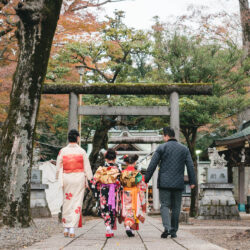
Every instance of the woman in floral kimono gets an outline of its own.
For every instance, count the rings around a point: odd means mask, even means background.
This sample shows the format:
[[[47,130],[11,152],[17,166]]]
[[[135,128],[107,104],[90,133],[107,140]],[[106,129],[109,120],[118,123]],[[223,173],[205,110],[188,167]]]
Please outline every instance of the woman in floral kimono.
[[[99,167],[96,172],[93,180],[91,185],[98,203],[98,214],[104,219],[104,223],[106,227],[106,237],[109,238],[114,236],[113,230],[117,229],[116,223],[116,219],[120,212],[120,193],[121,188],[119,179],[120,173],[118,166],[115,164],[116,158],[116,152],[112,149],[108,149],[105,155],[105,167]]]
[[[85,188],[87,185],[87,180],[85,179],[91,180],[93,176],[90,164],[85,150],[81,148],[78,144],[80,138],[77,130],[70,130],[68,134],[68,138],[69,144],[65,147],[61,149],[57,158],[57,178],[62,187],[63,191],[63,200],[62,215],[62,219],[64,230],[64,236],[75,237],[75,233],[74,228],[82,226],[82,206],[84,195]]]
[[[134,230],[139,230],[139,222],[140,220],[143,224],[145,220],[146,206],[145,193],[146,189],[146,185],[141,174],[136,170],[135,166],[138,159],[138,155],[124,155],[124,160],[127,165],[126,169],[122,171],[121,182],[123,186],[122,205],[122,216],[128,237],[134,237]]]

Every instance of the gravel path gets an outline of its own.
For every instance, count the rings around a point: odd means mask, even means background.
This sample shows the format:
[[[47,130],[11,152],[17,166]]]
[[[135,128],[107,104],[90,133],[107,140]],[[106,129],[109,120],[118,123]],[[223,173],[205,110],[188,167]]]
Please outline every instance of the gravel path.
[[[34,219],[34,223],[31,227],[27,228],[10,228],[4,227],[0,228],[0,249],[15,249],[24,248],[34,243],[45,239],[49,237],[53,234],[63,232],[62,225],[58,223],[58,219],[53,217],[52,218],[36,219]]]

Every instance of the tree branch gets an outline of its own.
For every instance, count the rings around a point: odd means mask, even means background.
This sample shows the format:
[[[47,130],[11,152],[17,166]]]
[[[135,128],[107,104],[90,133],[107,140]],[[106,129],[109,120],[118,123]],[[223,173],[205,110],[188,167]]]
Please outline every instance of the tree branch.
[[[119,67],[114,74],[113,78],[111,82],[114,83],[118,75],[122,68],[123,67]],[[124,57],[122,59],[122,63],[124,63],[125,62],[128,55],[130,51],[126,51],[128,52],[124,53]]]
[[[71,8],[71,11],[76,11],[84,9],[91,7],[100,7],[108,3],[126,1],[124,0],[106,0],[101,2],[98,0],[97,3],[90,3],[93,1],[87,1],[81,5],[76,7]]]
[[[121,121],[116,121],[116,126],[127,126],[125,127],[129,126],[133,126],[136,125],[143,120],[144,120],[144,117],[141,117],[137,118],[135,121],[131,122],[133,121],[129,122]]]
[[[13,30],[13,28],[8,27],[7,29],[0,31],[0,37],[1,37],[7,34]]]

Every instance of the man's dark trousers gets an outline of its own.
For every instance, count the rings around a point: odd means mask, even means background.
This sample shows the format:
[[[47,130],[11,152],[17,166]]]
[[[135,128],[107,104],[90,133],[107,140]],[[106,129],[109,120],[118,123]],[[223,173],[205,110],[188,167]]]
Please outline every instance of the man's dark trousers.
[[[176,233],[178,229],[180,210],[181,210],[182,194],[182,190],[178,189],[159,189],[159,193],[161,206],[160,210],[161,212],[162,220],[165,231],[167,231],[171,234]],[[170,214],[170,209],[172,212],[171,217]]]

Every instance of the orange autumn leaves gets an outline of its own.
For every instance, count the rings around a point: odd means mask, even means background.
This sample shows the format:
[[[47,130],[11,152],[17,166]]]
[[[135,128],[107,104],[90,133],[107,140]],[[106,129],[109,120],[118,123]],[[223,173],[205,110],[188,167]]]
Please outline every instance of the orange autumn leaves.
[[[15,13],[14,7],[21,1],[19,0],[14,0],[4,4],[0,3],[0,83],[0,123],[6,119],[9,102],[9,96],[11,89],[12,81],[12,77],[15,71],[16,63],[18,55],[18,49],[17,40],[15,36],[15,31],[17,28],[18,17]],[[57,53],[59,49],[67,43],[82,38],[88,39],[92,33],[100,29],[103,25],[103,23],[99,23],[96,19],[95,15],[87,10],[86,7],[93,7],[98,1],[83,1],[79,0],[71,1],[64,0],[62,9],[53,43],[51,54],[52,58]],[[64,114],[67,112],[68,96],[42,96],[39,120],[43,122],[50,121],[54,114]],[[74,71],[71,76],[66,77],[68,81],[78,79],[78,74]]]

